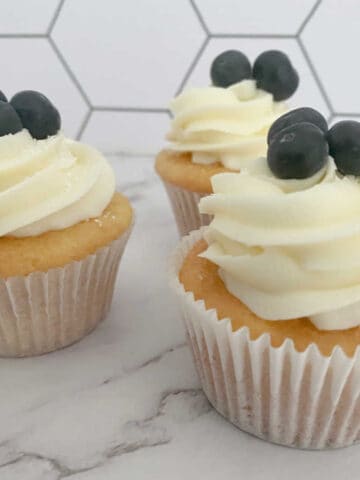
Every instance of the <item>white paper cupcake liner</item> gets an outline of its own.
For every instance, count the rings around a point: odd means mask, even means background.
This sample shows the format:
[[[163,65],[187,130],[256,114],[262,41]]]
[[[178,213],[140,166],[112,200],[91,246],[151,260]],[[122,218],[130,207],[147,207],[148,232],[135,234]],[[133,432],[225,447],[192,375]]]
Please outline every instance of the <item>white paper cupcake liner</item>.
[[[70,263],[61,268],[55,268],[45,272],[34,272],[27,276],[11,277],[4,279],[0,279],[0,357],[19,357],[37,355],[60,349],[79,340],[93,330],[105,317],[110,307],[117,272],[120,260],[130,234],[130,228],[111,244],[80,260]]]
[[[186,292],[178,279],[178,273],[189,250],[202,236],[201,229],[184,238],[170,260],[170,276],[171,284],[179,299],[188,334],[189,341],[203,389],[209,400],[216,410],[241,429],[265,440],[293,447],[312,449],[336,448],[350,445],[360,441],[360,356],[358,347],[353,358],[347,357],[340,347],[336,347],[330,356],[323,356],[314,343],[301,353],[296,350],[290,338],[277,348],[271,346],[269,334],[264,334],[256,340],[250,340],[248,328],[244,327],[233,333],[229,319],[219,320],[216,310],[207,310],[202,300],[195,301],[192,292]]]
[[[189,191],[165,181],[163,181],[166,191],[170,201],[180,235],[187,235],[190,231],[199,229],[201,226],[205,226],[209,224],[211,220],[211,215],[201,214],[200,215],[198,207],[200,199],[209,194],[203,194]]]

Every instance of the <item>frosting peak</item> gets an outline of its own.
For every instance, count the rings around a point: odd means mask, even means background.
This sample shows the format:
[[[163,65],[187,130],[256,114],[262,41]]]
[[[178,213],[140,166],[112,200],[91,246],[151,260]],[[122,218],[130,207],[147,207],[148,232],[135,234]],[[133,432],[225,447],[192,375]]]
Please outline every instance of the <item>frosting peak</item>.
[[[212,180],[214,195],[201,199],[199,211],[215,216],[205,235],[210,246],[203,255],[220,267],[219,272],[228,290],[242,301],[259,316],[268,320],[284,320],[308,316],[319,329],[341,329],[360,324],[360,314],[354,314],[352,306],[360,302],[360,185],[356,177],[343,177],[338,174],[333,159],[329,159],[325,168],[312,177],[302,180],[281,180],[274,177],[267,165],[266,158],[250,163],[248,168],[239,174],[231,173],[215,175]]]
[[[70,140],[59,134],[40,140],[33,139],[26,129],[14,135],[10,134],[0,137],[0,235],[23,236],[34,236],[47,231],[66,228],[86,219],[99,216],[110,201],[115,189],[115,179],[111,168],[101,154],[89,146]]]
[[[249,160],[253,160],[265,154],[266,150],[266,138],[269,127],[286,109],[284,102],[274,102],[272,94],[256,88],[256,82],[252,80],[244,80],[227,88],[216,87],[194,88],[181,94],[171,102],[170,108],[174,116],[168,138],[172,143],[171,148],[178,151],[192,152],[194,163],[213,163],[219,161],[228,169],[239,170],[247,164]]]

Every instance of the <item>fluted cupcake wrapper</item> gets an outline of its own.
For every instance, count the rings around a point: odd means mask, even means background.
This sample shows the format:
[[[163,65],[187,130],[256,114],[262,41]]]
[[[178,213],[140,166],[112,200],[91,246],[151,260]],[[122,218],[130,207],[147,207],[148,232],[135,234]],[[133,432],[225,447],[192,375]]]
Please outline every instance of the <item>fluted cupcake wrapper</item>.
[[[79,340],[95,328],[104,318],[110,308],[116,276],[120,260],[130,234],[131,227],[116,240],[80,261],[75,261],[60,268],[55,268],[45,272],[35,272],[27,276],[11,277],[4,279],[0,279],[0,356],[7,357],[19,357],[37,355],[60,349]]]
[[[204,392],[215,409],[235,425],[243,430],[268,441],[298,448],[315,449],[335,448],[351,445],[360,440],[360,353],[359,346],[351,359],[345,355],[340,347],[336,347],[330,356],[323,356],[314,343],[303,352],[298,352],[290,338],[277,348],[271,346],[269,334],[264,334],[255,340],[250,340],[248,328],[244,327],[233,333],[229,319],[219,320],[216,310],[207,310],[202,300],[195,301],[192,292],[186,292],[178,279],[179,270],[189,250],[202,236],[201,229],[184,238],[170,260],[170,282],[179,300],[196,366]]]
[[[205,226],[209,224],[211,220],[211,216],[206,214],[200,214],[198,205],[201,198],[208,195],[189,191],[165,181],[163,181],[166,191],[170,201],[177,225],[180,236],[187,235],[190,231],[198,229],[202,226]]]

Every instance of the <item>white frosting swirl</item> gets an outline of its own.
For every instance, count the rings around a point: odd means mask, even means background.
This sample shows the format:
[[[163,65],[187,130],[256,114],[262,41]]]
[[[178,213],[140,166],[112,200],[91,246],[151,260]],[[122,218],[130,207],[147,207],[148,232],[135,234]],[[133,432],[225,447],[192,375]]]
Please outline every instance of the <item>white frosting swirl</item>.
[[[284,320],[308,316],[319,329],[343,329],[360,325],[360,183],[353,177],[340,177],[331,158],[325,168],[309,179],[303,180],[280,180],[274,177],[267,165],[266,159],[261,158],[251,164],[246,171],[239,173],[227,173],[214,176],[212,182],[214,194],[201,200],[200,211],[215,216],[206,234],[209,246],[203,256],[220,266],[219,272],[229,292],[236,296],[260,317],[269,320]]]
[[[41,140],[33,139],[25,129],[16,134],[0,137],[0,236],[10,235],[20,237],[38,235],[46,231],[66,228],[84,220],[100,215],[112,198],[115,188],[115,180],[113,171],[103,156],[93,148],[66,138],[60,134]]]
[[[171,102],[170,108],[174,116],[171,126],[171,130],[167,137],[172,143],[170,148],[182,152],[192,152],[192,162],[197,163],[210,163],[221,162],[227,169],[240,170],[250,161],[266,154],[266,140],[267,132],[272,123],[286,111],[286,105],[282,102],[274,102],[272,94],[256,88],[256,82],[252,80],[245,80],[227,88],[214,87],[194,88],[181,94]]]

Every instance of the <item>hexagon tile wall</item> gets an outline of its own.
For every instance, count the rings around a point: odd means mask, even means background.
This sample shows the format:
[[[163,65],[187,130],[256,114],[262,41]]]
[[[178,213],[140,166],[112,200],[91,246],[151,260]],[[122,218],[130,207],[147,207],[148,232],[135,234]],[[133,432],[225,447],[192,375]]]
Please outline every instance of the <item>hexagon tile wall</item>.
[[[277,48],[288,53],[301,76],[301,87],[291,100],[291,106],[310,105],[322,111],[331,122],[340,118],[360,118],[360,97],[357,93],[360,77],[358,62],[351,62],[350,58],[359,37],[360,12],[357,0],[293,0],[250,0],[112,0],[0,0],[1,88],[9,95],[26,88],[41,90],[51,98],[62,112],[64,129],[67,134],[92,143],[105,151],[154,152],[161,147],[169,123],[168,101],[188,85],[200,86],[209,83],[209,67],[213,58],[224,49],[235,48],[242,50],[252,59],[264,49]]]

